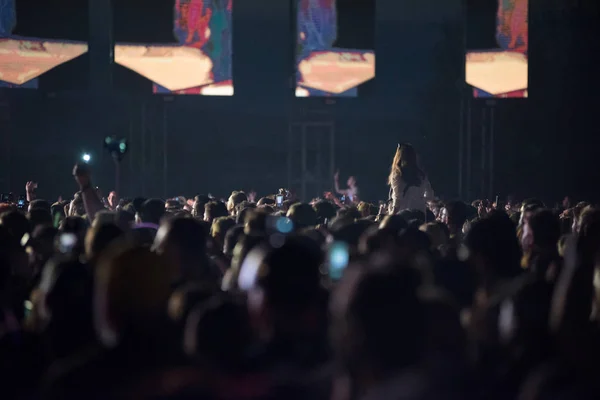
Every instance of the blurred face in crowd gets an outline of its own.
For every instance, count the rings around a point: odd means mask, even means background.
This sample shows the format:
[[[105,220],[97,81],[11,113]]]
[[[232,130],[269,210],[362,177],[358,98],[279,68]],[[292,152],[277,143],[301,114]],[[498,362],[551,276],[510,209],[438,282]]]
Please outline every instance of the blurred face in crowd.
[[[520,209],[521,213],[520,222],[519,220],[519,225],[523,225],[527,223],[531,217],[535,212],[538,209],[542,207],[542,205],[537,203],[532,203],[530,204],[523,204]]]
[[[227,202],[227,211],[228,211],[230,215],[235,215],[235,208],[234,195],[232,194],[229,198]]]
[[[526,225],[531,217],[532,213],[532,211],[522,211],[520,225]]]
[[[439,213],[438,220],[443,223],[446,224],[448,223],[448,216],[447,209],[444,207],[442,207],[439,211]]]
[[[69,216],[81,216],[85,215],[85,208],[82,199],[78,196],[70,203],[69,214]]]
[[[118,204],[118,196],[116,192],[115,191],[111,191],[109,194],[108,199],[108,203],[112,209],[116,209]]]
[[[192,215],[196,218],[204,218],[205,204],[196,199],[193,204],[192,209]]]
[[[533,232],[529,224],[529,220],[525,221],[522,227],[521,245],[523,252],[527,252],[532,249],[534,237],[533,236]]]

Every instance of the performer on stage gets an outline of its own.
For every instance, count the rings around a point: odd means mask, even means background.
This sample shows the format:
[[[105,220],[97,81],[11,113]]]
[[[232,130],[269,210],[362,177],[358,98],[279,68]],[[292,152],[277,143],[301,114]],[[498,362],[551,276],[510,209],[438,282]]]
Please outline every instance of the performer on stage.
[[[417,154],[413,146],[409,144],[399,144],[396,151],[388,180],[388,184],[390,187],[390,196],[389,213],[393,214],[406,209],[412,209],[425,210],[428,201],[433,199],[433,191],[426,175],[419,166],[417,158]]]

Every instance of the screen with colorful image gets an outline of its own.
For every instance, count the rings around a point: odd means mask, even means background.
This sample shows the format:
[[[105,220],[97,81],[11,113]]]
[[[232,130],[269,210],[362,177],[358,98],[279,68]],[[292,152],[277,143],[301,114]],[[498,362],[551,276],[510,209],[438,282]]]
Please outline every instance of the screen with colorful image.
[[[24,71],[19,67],[21,58],[19,54],[20,43],[11,35],[16,24],[16,5],[14,0],[0,0],[0,88],[37,88],[37,78],[25,79],[21,77]]]
[[[154,93],[229,96],[233,95],[232,66],[232,39],[231,35],[232,17],[232,0],[173,0],[174,29],[174,43],[127,44],[118,42],[115,47],[115,62],[143,76],[154,83],[153,88]]]
[[[467,0],[467,9],[466,66],[465,71],[466,81],[471,87],[475,98],[528,98],[528,0]]]
[[[39,84],[39,78],[54,69],[75,59],[87,52],[87,46],[85,42],[69,40],[68,32],[55,29],[60,23],[41,26],[37,23],[36,16],[46,16],[52,22],[54,15],[49,15],[53,5],[34,3],[30,0],[0,0],[0,88],[16,88],[37,89]]]
[[[375,78],[375,48],[374,44],[375,24],[375,0],[296,0],[297,31],[296,66],[296,97],[322,96],[327,97],[356,97],[359,93],[359,87]]]

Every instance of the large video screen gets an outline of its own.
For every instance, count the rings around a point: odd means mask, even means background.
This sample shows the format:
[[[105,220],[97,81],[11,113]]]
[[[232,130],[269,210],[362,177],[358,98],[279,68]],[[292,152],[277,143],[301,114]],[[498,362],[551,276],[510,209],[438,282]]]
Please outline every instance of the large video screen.
[[[375,0],[295,0],[297,21],[296,76],[297,81],[296,96],[301,97],[321,96],[326,97],[357,97],[361,85],[375,78],[375,48],[374,44],[375,22]]]
[[[46,2],[35,3],[31,0],[0,0],[0,88],[16,88],[37,89],[39,84],[39,78],[50,71],[75,59],[87,52],[87,43],[80,41],[76,41],[78,37],[70,37],[70,32],[64,26],[72,26],[65,21],[56,21],[56,15],[52,14],[53,4]],[[41,21],[54,21],[56,24],[42,24]]]
[[[38,78],[52,70],[86,53],[88,44],[78,42],[56,41],[45,39],[8,37],[0,38],[0,87],[38,89]]]
[[[165,43],[129,44],[117,43],[115,50],[115,62],[138,73],[154,83],[153,89],[155,93],[227,96],[233,95],[232,64],[232,0],[173,0],[174,22],[174,42],[170,44]]]
[[[15,40],[12,34],[16,24],[16,5],[14,0],[0,0],[0,88],[37,88],[38,83],[36,77],[28,79],[22,76],[24,71],[27,76],[26,71],[19,67],[21,57],[19,55],[19,41]]]
[[[474,97],[481,98],[528,98],[528,0],[467,0],[467,28],[466,81],[472,88]]]
[[[11,88],[39,89],[52,92],[64,90],[81,89],[87,87],[87,72],[89,63],[84,56],[88,50],[88,10],[87,3],[74,0],[0,0],[0,87]],[[67,14],[62,7],[69,8]]]

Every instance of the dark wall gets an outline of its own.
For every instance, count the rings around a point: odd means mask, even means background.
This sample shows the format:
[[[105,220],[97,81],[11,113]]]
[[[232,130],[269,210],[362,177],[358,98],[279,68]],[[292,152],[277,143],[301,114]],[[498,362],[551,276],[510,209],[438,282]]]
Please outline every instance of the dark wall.
[[[286,140],[289,122],[313,119],[301,110],[317,110],[336,123],[336,163],[344,175],[357,174],[364,195],[373,200],[387,196],[386,176],[397,141],[407,141],[415,144],[436,191],[449,198],[458,195],[458,139],[461,128],[461,101],[463,94],[463,14],[460,1],[433,1],[409,2],[393,0],[377,0],[377,79],[373,94],[356,99],[340,99],[327,103],[322,99],[295,99],[286,77],[293,62],[291,47],[283,52],[261,49],[266,33],[255,44],[262,59],[249,64],[253,51],[239,50],[233,66],[240,92],[231,98],[141,96],[121,93],[113,99],[96,99],[84,92],[51,94],[54,90],[41,88],[39,92],[5,91],[10,103],[10,122],[2,125],[10,140],[10,162],[3,158],[1,189],[20,193],[26,180],[36,179],[44,196],[52,198],[76,190],[69,173],[72,165],[83,150],[92,151],[98,183],[107,190],[114,186],[114,167],[101,148],[102,137],[111,134],[129,137],[131,150],[121,166],[126,195],[143,194],[156,196],[210,192],[223,196],[236,187],[270,193],[286,183]],[[587,35],[593,35],[593,24],[582,25],[576,10],[566,19],[557,11],[538,12],[531,11],[530,100],[497,102],[495,192],[554,198],[567,193],[590,196],[594,191],[572,179],[583,170],[596,177],[598,168],[590,168],[595,159],[581,142],[589,137],[593,91],[579,90],[592,61],[577,61],[584,52],[582,33],[567,35],[575,25],[583,26]],[[271,22],[270,46],[294,42],[289,7],[283,7],[280,0],[260,0],[265,7],[271,1],[278,12],[260,15]],[[256,22],[256,9],[235,15],[234,42],[247,43]],[[266,82],[267,89],[256,93],[253,75]],[[239,70],[248,66],[261,69],[257,76]]]

